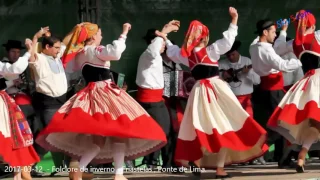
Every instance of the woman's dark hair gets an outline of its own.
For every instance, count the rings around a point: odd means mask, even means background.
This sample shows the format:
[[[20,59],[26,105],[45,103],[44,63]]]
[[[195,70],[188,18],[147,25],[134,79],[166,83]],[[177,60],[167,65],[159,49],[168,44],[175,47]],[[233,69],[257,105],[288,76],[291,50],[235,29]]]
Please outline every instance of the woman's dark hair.
[[[42,48],[45,49],[46,45],[50,45],[48,46],[51,47],[57,42],[61,42],[61,39],[55,36],[51,36],[47,37],[48,36],[44,37],[43,36],[42,44]]]
[[[149,46],[150,43],[151,45],[152,40],[158,36],[155,34],[155,33],[157,29],[153,28],[149,29],[148,29],[146,34],[143,38]]]

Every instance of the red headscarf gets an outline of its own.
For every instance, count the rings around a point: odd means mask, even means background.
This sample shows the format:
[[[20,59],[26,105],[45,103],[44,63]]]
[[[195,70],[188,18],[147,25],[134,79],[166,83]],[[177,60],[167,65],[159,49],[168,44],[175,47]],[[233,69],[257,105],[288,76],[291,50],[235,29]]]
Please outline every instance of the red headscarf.
[[[191,22],[187,33],[185,38],[184,43],[181,49],[181,55],[184,57],[188,57],[190,56],[193,49],[197,46],[198,46],[202,39],[207,37],[209,35],[209,31],[207,27],[200,22],[196,20],[195,20]]]
[[[63,42],[66,46],[66,49],[62,58],[62,61],[65,68],[66,68],[67,63],[74,59],[77,53],[79,53],[84,47],[84,42],[88,39],[95,35],[98,32],[99,28],[97,24],[89,23],[90,22],[85,22],[75,26],[71,32],[64,38]]]
[[[296,36],[295,41],[294,39],[296,45],[302,45],[304,42],[305,37],[304,35],[307,28],[311,27],[311,26],[316,24],[316,20],[313,14],[304,10],[300,10],[296,16],[297,18],[298,16],[298,21],[295,22],[296,30]]]

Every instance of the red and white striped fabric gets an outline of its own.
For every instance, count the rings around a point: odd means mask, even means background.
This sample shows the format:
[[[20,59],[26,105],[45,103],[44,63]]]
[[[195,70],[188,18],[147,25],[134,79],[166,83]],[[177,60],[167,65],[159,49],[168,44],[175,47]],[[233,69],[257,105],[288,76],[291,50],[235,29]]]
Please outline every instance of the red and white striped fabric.
[[[306,73],[304,78],[299,81],[292,86],[287,92],[285,96],[279,104],[270,118],[268,122],[268,126],[282,135],[286,138],[292,143],[298,144],[302,144],[306,134],[310,127],[310,119],[320,122],[320,107],[319,109],[320,101],[320,69],[313,69]]]
[[[80,157],[92,144],[92,135],[105,136],[106,140],[105,144],[98,155],[93,160],[93,162],[100,163],[107,163],[113,161],[111,137],[126,138],[126,148],[125,159],[130,160],[146,155],[159,149],[166,144],[166,137],[162,129],[136,101],[129,95],[109,80],[106,81],[92,82],[86,87],[71,98],[64,104],[54,116],[50,124],[40,134],[35,141],[48,150],[62,152],[76,158]]]
[[[225,165],[236,163],[245,162],[260,156],[264,154],[268,150],[268,146],[265,144],[266,138],[266,132],[242,107],[240,103],[229,87],[227,83],[221,80],[217,76],[212,78],[204,79],[196,82],[191,92],[180,128],[177,144],[175,160],[185,165],[185,161],[193,161],[201,159],[201,167],[206,168],[215,168],[217,165],[217,157],[218,153],[222,148],[227,150]]]

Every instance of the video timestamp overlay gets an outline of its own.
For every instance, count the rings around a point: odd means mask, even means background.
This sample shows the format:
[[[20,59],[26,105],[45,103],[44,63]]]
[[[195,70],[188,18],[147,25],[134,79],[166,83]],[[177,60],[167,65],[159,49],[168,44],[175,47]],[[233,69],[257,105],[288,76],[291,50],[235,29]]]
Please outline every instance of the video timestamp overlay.
[[[153,173],[151,172],[157,173],[161,173],[159,172],[166,173],[172,173],[192,171],[197,172],[205,172],[205,168],[190,168],[184,167],[172,168],[174,167],[166,168],[162,168],[160,167],[156,169],[146,168],[124,168],[124,172],[133,173]],[[79,170],[78,168],[58,167],[53,166],[51,167],[53,168],[49,169],[48,168],[44,169],[40,166],[34,167],[33,168],[29,166],[19,167],[15,167],[7,166],[4,168],[4,172],[9,173],[17,172],[22,171],[29,172],[33,171],[40,172],[54,172],[61,173],[66,172],[64,173],[74,172]],[[91,167],[89,168],[80,168],[80,171],[83,172],[104,173],[113,173],[115,172],[115,168],[99,168]]]
[[[43,168],[40,166],[33,167],[29,166],[18,167],[4,166],[3,171],[3,172],[8,173],[23,171],[28,172],[35,171],[39,172],[43,172]]]

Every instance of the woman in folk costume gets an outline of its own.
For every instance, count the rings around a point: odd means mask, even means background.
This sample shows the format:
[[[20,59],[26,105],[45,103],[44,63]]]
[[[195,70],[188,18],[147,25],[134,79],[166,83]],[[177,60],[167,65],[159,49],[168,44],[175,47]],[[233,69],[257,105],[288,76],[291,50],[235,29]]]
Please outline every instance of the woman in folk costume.
[[[21,171],[27,172],[31,172],[31,165],[35,163],[40,161],[40,159],[33,147],[33,138],[31,130],[28,123],[19,107],[15,102],[5,91],[3,88],[0,92],[0,109],[1,113],[0,124],[0,158],[11,167],[15,167],[14,178],[16,180],[21,180]],[[32,47],[32,42],[30,39],[26,39],[26,44],[28,51],[13,64],[0,62],[0,74],[3,76],[8,75],[19,74],[23,73],[28,66],[28,61],[31,55]],[[30,174],[29,177],[23,177],[26,178],[31,179]]]
[[[118,87],[111,81],[110,74],[110,61],[120,59],[122,53],[126,47],[125,42],[127,33],[131,29],[131,25],[127,23],[123,25],[123,31],[119,38],[106,46],[101,46],[101,29],[95,24],[85,23],[76,26],[73,30],[63,41],[67,46],[63,59],[64,63],[68,66],[68,62],[74,63],[74,70],[80,69],[87,84],[85,88],[69,99],[59,110],[54,116],[48,127],[39,134],[36,141],[43,147],[51,151],[60,151],[74,158],[80,159],[79,163],[80,169],[74,175],[74,180],[81,179],[81,172],[91,161],[94,163],[104,163],[115,162],[115,180],[127,180],[123,175],[123,167],[124,159],[132,160],[158,150],[166,144],[166,137],[160,126],[149,116],[140,105],[123,90]],[[74,56],[74,61],[70,62]]]
[[[268,148],[265,144],[266,136],[266,131],[244,110],[234,94],[228,86],[228,84],[219,78],[218,59],[225,53],[231,49],[237,35],[237,26],[238,14],[235,8],[230,7],[229,12],[232,20],[228,30],[223,33],[223,38],[208,46],[209,36],[209,31],[207,27],[198,21],[192,21],[189,27],[182,50],[177,46],[173,45],[167,39],[167,54],[170,59],[177,62],[182,63],[190,67],[193,77],[197,80],[189,96],[188,102],[180,128],[177,144],[175,159],[185,165],[190,161],[189,165],[207,168],[217,168],[216,178],[226,178],[230,176],[224,171],[224,165],[235,163],[245,162],[261,156]]]
[[[313,143],[319,141],[320,136],[319,132],[320,128],[320,112],[319,107],[320,101],[320,85],[319,87],[320,79],[319,77],[320,73],[319,65],[320,49],[320,31],[315,31],[315,27],[316,21],[314,15],[310,13],[305,14],[305,10],[300,10],[297,14],[300,18],[295,22],[296,28],[296,37],[293,42],[292,46],[288,46],[284,43],[284,47],[293,50],[296,56],[301,60],[302,68],[306,76],[292,86],[273,113],[268,122],[268,126],[282,135],[292,143],[302,145],[302,149],[299,154],[298,158],[296,171],[300,173],[304,171],[305,156]]]

